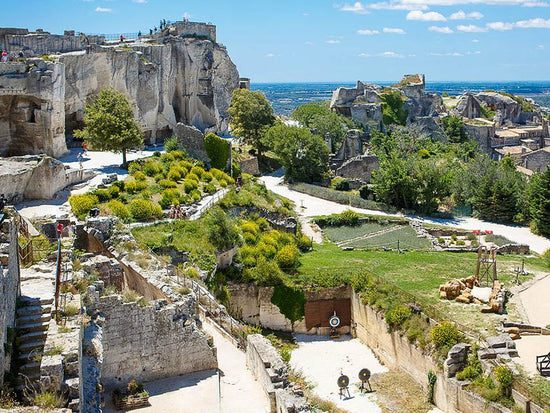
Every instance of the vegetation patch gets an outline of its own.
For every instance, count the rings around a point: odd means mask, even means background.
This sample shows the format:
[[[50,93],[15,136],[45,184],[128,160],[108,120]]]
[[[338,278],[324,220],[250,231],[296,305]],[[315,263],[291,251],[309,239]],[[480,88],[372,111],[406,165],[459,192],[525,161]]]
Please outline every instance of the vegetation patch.
[[[291,287],[281,284],[274,287],[273,294],[271,298],[271,302],[278,307],[283,315],[293,323],[303,318],[305,313],[305,295],[303,290]]]

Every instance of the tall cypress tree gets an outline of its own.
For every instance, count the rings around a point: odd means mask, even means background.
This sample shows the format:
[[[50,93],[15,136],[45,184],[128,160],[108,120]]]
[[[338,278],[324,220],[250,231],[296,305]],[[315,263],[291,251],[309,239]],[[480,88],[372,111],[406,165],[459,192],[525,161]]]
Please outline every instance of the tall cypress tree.
[[[550,168],[548,168],[543,172],[533,182],[534,187],[532,188],[533,200],[532,198],[531,212],[535,230],[540,234],[544,236],[550,236]]]

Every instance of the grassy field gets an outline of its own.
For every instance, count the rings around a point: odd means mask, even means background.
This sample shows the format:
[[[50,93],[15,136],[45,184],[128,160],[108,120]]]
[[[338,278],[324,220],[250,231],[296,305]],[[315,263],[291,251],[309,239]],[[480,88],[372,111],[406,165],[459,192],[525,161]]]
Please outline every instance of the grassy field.
[[[296,275],[296,283],[304,285],[335,286],[348,281],[354,274],[362,270],[367,270],[414,296],[418,302],[430,306],[447,317],[465,326],[471,331],[482,335],[493,334],[497,323],[503,316],[480,313],[478,306],[460,304],[453,301],[440,300],[438,294],[439,285],[453,278],[462,278],[475,274],[477,255],[473,253],[462,253],[419,251],[412,251],[401,253],[394,251],[344,251],[333,243],[326,243],[315,246],[313,252],[301,255],[301,264]],[[511,286],[515,276],[514,269],[521,265],[521,260],[525,258],[525,268],[531,274],[522,278],[523,283],[532,278],[533,273],[549,271],[539,258],[499,255],[497,259],[498,276],[507,286]],[[518,314],[513,304],[509,304],[507,318],[516,319]]]
[[[430,242],[424,238],[418,238],[415,231],[409,225],[398,225],[390,222],[386,224],[371,222],[364,223],[358,226],[325,227],[323,231],[331,241],[337,243],[342,246],[350,246],[358,248],[381,248],[385,247],[392,248],[397,248],[398,241],[401,249],[422,250],[427,250],[430,246]],[[367,238],[361,238],[382,231],[386,232],[378,235],[374,235]]]

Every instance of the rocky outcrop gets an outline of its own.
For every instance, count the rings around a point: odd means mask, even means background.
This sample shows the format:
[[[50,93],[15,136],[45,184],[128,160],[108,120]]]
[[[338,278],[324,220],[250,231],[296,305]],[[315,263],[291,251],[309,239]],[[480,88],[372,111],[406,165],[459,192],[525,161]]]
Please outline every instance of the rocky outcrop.
[[[59,156],[67,151],[65,140],[65,124],[63,103],[65,92],[65,69],[64,65],[39,59],[31,59],[25,63],[0,63],[0,156],[10,156],[46,153],[52,156]]]
[[[336,169],[335,174],[338,176],[345,178],[358,180],[362,183],[365,184],[370,182],[372,176],[372,172],[379,169],[379,161],[377,155],[360,155],[362,156],[357,156],[346,161],[340,167]]]
[[[417,132],[420,136],[425,137],[429,137],[434,140],[442,142],[447,142],[447,137],[442,129],[436,121],[434,117],[429,116],[425,116],[416,118],[414,122],[411,123],[411,128]]]
[[[371,129],[378,130],[384,130],[382,107],[385,92],[389,89],[395,90],[402,94],[404,102],[404,108],[408,113],[407,123],[413,122],[417,117],[436,116],[445,112],[442,99],[439,95],[432,93],[425,93],[425,82],[424,75],[405,75],[401,82],[388,88],[377,85],[358,82],[355,88],[339,88],[333,92],[330,107],[338,113],[351,118]]]
[[[74,183],[88,179],[93,176],[93,172],[89,171],[66,169],[62,163],[50,157],[45,156],[41,156],[27,155],[29,156],[13,157],[0,160],[0,185],[1,191],[8,200],[10,204],[15,204],[24,200],[43,199],[52,199],[55,193]]]
[[[195,127],[186,125],[182,123],[178,123],[175,131],[178,142],[178,146],[185,149],[190,156],[206,161],[209,160],[204,144],[204,136],[202,132]]]
[[[229,119],[228,111],[232,93],[239,85],[239,75],[224,46],[216,42],[215,26],[203,23],[177,22],[162,32],[143,41],[130,42],[123,45],[106,43],[102,37],[65,35],[57,36],[43,32],[30,34],[24,30],[10,29],[12,34],[6,34],[6,29],[0,29],[0,35],[9,40],[10,51],[26,47],[25,56],[34,56],[57,52],[50,63],[40,59],[31,59],[21,64],[1,63],[0,68],[0,155],[21,155],[31,153],[44,153],[57,157],[66,151],[65,134],[83,126],[83,115],[86,102],[104,88],[113,88],[123,93],[130,102],[147,138],[153,141],[171,136],[178,122],[193,126],[205,133],[214,132],[221,135],[227,134]]]
[[[463,117],[472,119],[479,118],[483,117],[483,113],[480,101],[471,93],[466,93],[458,98],[457,105],[450,111],[451,115]]]

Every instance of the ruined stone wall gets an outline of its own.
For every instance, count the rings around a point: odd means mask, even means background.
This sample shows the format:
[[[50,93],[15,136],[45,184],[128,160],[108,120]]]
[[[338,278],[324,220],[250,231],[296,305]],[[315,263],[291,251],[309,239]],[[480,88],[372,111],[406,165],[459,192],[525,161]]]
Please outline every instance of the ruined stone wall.
[[[342,164],[343,165],[336,170],[337,177],[338,176],[350,179],[356,179],[361,181],[364,183],[369,183],[372,176],[372,171],[379,169],[379,163],[377,155],[363,155],[348,160]]]
[[[44,32],[42,33],[22,33],[6,34],[4,37],[6,50],[10,53],[17,53],[23,49],[26,56],[39,56],[54,53],[66,53],[85,49],[88,44],[93,43],[100,44],[104,43],[104,38],[100,36],[80,36],[72,34],[70,35],[57,35]]]
[[[217,367],[216,349],[210,346],[205,335],[196,326],[194,320],[188,318],[190,303],[186,301],[173,304],[168,304],[162,300],[151,302],[147,307],[142,307],[137,303],[123,303],[121,297],[115,295],[100,298],[88,308],[105,318],[102,334],[103,360],[101,368],[101,380],[104,387],[109,388],[125,384],[131,379],[145,382],[189,373],[197,371],[212,369]]]
[[[533,171],[536,172],[544,171],[550,164],[550,148],[544,148],[539,150],[538,150],[522,156],[522,162],[524,167]]]
[[[509,411],[492,403],[488,403],[485,399],[468,391],[463,388],[464,384],[452,378],[447,378],[442,370],[431,356],[409,342],[407,338],[396,332],[389,333],[389,329],[383,314],[362,303],[357,293],[353,292],[352,297],[352,317],[355,324],[355,335],[365,344],[370,347],[383,364],[390,368],[399,368],[408,373],[423,389],[427,390],[427,375],[430,370],[437,375],[434,391],[434,401],[436,406],[443,411],[453,413],[476,413],[480,412],[503,413]]]
[[[52,156],[60,156],[67,151],[65,140],[65,116],[63,103],[65,94],[65,67],[57,63],[49,62],[39,59],[31,59],[26,64],[0,63],[0,156],[8,156],[47,153]]]
[[[275,287],[262,287],[251,284],[246,284],[228,283],[228,287],[230,294],[230,298],[229,309],[232,314],[248,323],[276,330],[308,334],[328,335],[330,329],[323,327],[314,327],[309,330],[307,329],[305,318],[294,323],[294,325],[283,315],[278,307],[270,301]],[[348,299],[350,295],[349,287],[343,287],[331,289],[322,289],[314,291],[307,291],[305,295],[306,301],[335,300]],[[344,334],[350,332],[350,326],[342,326],[337,329],[340,334]]]
[[[495,127],[491,125],[477,125],[469,123],[464,123],[464,128],[469,137],[476,141],[479,145],[480,149],[483,153],[491,153],[491,139],[493,139],[495,135]]]
[[[104,320],[100,318],[96,318],[80,329],[79,359],[81,363],[79,378],[80,413],[96,413],[101,411],[102,402],[101,383],[101,374],[103,350],[102,341],[102,324]]]
[[[309,406],[304,396],[294,394],[288,387],[288,367],[278,352],[266,338],[259,334],[256,334],[247,336],[246,355],[246,360],[247,366],[252,372],[254,376],[260,383],[270,400],[270,408],[272,413],[294,413],[310,411]]]
[[[17,230],[14,218],[7,217],[0,227],[0,261],[3,267],[0,271],[0,388],[2,387],[4,378],[4,372],[10,370],[11,358],[11,353],[14,343],[9,341],[16,339],[10,331],[15,327],[16,305],[16,300],[19,294],[19,264],[17,246]]]
[[[0,160],[0,186],[2,190],[9,202],[14,204],[24,200],[45,199],[51,199],[55,193],[74,183],[79,182],[92,177],[94,173],[90,171],[71,170],[67,170],[62,163],[52,158],[43,156],[27,155],[29,156],[14,157]]]
[[[260,174],[259,166],[257,157],[253,157],[239,161],[239,166],[241,170],[241,173],[245,173],[253,175],[257,175]]]
[[[204,38],[213,42],[216,42],[216,27],[215,25],[199,22],[179,21],[174,24],[176,31],[177,35],[181,36],[198,37]]]

